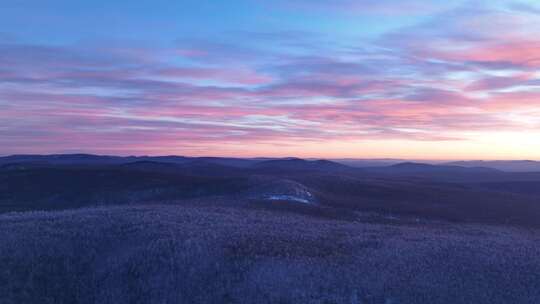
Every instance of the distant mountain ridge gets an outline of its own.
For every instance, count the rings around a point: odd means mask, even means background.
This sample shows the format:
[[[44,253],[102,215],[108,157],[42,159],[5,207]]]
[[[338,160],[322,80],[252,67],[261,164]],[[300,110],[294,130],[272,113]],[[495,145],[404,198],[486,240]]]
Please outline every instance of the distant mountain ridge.
[[[371,170],[378,169],[383,170],[394,170],[399,172],[412,171],[451,171],[470,172],[477,171],[489,172],[490,169],[508,172],[540,172],[540,162],[529,160],[459,161],[440,163],[418,162],[412,162],[404,160],[394,159],[333,159],[329,160],[323,159],[306,159],[293,157],[277,158],[266,158],[262,157],[256,158],[214,157],[193,157],[169,155],[165,156],[118,156],[83,154],[30,155],[13,155],[0,157],[0,166],[15,166],[23,165],[27,166],[58,165],[122,165],[140,162],[155,162],[182,165],[198,162],[208,164],[239,168],[271,168],[311,170],[343,170],[357,168]]]

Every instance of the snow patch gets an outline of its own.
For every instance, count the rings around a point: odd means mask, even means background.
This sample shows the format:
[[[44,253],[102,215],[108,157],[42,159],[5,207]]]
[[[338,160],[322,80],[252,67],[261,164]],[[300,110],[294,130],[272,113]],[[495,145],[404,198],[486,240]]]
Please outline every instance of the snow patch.
[[[269,200],[274,200],[291,201],[303,203],[307,204],[311,204],[311,202],[307,199],[297,197],[289,195],[272,195],[267,198]]]
[[[298,182],[286,179],[282,179],[274,180],[276,179],[265,182],[257,182],[248,192],[249,197],[253,199],[295,202],[306,204],[317,204],[317,199],[306,186]]]

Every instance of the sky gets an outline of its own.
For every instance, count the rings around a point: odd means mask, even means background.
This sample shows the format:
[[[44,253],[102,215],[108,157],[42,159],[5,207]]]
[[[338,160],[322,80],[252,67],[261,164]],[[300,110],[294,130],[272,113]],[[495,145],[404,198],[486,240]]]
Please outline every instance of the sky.
[[[13,0],[0,2],[0,155],[17,154],[88,153],[124,155],[261,156],[286,156],[332,158],[482,159],[540,159],[540,3],[535,0],[462,0],[450,1],[428,0],[231,0],[225,1],[193,0],[78,0]]]

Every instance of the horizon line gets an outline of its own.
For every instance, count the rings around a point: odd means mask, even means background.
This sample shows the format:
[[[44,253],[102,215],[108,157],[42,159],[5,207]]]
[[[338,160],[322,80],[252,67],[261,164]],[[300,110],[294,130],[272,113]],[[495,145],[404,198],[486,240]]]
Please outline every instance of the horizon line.
[[[108,157],[120,157],[124,158],[131,157],[174,157],[197,158],[223,158],[246,159],[281,159],[294,158],[310,160],[346,160],[385,161],[414,161],[437,162],[479,161],[487,162],[494,161],[527,161],[540,162],[540,159],[517,158],[511,159],[488,158],[482,159],[473,158],[469,159],[463,158],[450,159],[418,158],[406,158],[384,157],[315,157],[283,156],[247,156],[241,157],[237,156],[217,155],[197,155],[175,154],[107,154],[95,153],[78,152],[74,153],[28,153],[4,154],[0,153],[0,158],[6,157],[23,156],[65,156],[82,155]]]

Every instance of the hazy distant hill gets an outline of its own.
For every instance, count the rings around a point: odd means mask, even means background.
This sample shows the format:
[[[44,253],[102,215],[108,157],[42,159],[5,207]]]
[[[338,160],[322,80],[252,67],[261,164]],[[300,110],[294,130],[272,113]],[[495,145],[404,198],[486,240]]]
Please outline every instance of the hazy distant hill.
[[[370,168],[367,169],[374,170],[378,170],[387,172],[404,173],[432,172],[434,173],[438,172],[455,173],[462,173],[464,172],[475,173],[498,172],[498,170],[490,168],[482,167],[466,167],[454,165],[436,165],[423,163],[406,162],[402,163],[396,164],[386,167]]]
[[[459,161],[446,163],[446,165],[453,165],[467,167],[487,167],[509,172],[540,172],[540,161],[522,160],[498,160],[496,161]]]
[[[353,170],[353,168],[347,166],[339,163],[327,160],[308,160],[297,158],[288,158],[284,159],[280,159],[270,160],[260,162],[253,165],[253,168],[262,169],[262,168],[270,170],[288,170],[286,171],[295,170],[302,170],[334,172],[336,171]]]
[[[85,164],[118,164],[137,160],[136,157],[105,156],[86,154],[58,154],[56,155],[15,155],[0,157],[0,164],[19,163],[44,163],[62,165]]]
[[[0,157],[0,165],[29,163],[38,164],[61,165],[97,165],[124,164],[140,162],[153,162],[179,164],[183,164],[195,161],[203,161],[210,163],[236,167],[248,167],[254,164],[268,159],[247,159],[237,158],[215,157],[196,157],[174,156],[112,156],[84,154],[58,154],[56,155],[15,155]]]
[[[344,159],[331,159],[331,160],[348,166],[361,168],[368,167],[380,167],[389,166],[401,163],[408,161],[404,159],[358,159],[346,158]]]

